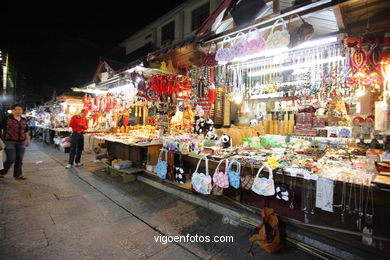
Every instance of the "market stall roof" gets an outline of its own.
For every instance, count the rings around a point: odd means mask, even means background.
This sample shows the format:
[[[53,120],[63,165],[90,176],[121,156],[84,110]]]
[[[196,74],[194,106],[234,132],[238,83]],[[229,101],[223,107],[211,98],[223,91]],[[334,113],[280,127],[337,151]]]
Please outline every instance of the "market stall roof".
[[[200,50],[199,50],[195,41],[195,36],[190,36],[188,38],[152,53],[148,54],[147,61],[151,63],[150,66],[153,67],[159,67],[159,61],[165,60],[172,59],[173,63],[176,67],[188,67],[193,64],[198,65],[203,59],[204,53]],[[158,64],[153,64],[153,62],[158,62]]]
[[[244,27],[236,27],[230,14],[224,14],[230,7],[219,8],[206,20],[196,34],[197,40],[209,41],[213,40],[218,41],[227,36],[231,37],[241,31],[248,31],[251,27],[266,28],[270,28],[275,21],[279,18],[284,18],[287,22],[291,15],[296,13],[301,15],[309,23],[313,25],[316,35],[321,35],[339,32],[345,32],[351,34],[361,34],[365,31],[367,23],[369,24],[369,32],[372,33],[383,31],[389,28],[390,20],[390,1],[374,0],[369,1],[353,0],[327,0],[309,1],[300,5],[295,5],[295,0],[275,0],[273,1],[268,0],[264,1],[271,7],[263,16],[255,21],[251,25]],[[300,22],[293,22],[293,27],[299,26]],[[221,5],[228,3],[228,1],[223,1]],[[278,7],[274,7],[274,3],[278,3]],[[230,2],[233,6],[236,2]],[[295,17],[293,21],[298,20]],[[219,18],[224,17],[224,19]]]

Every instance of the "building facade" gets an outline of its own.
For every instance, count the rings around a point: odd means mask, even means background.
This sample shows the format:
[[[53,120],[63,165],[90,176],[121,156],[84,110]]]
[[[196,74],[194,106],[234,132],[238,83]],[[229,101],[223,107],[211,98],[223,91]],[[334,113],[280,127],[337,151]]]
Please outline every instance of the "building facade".
[[[157,50],[182,41],[194,35],[195,31],[201,26],[204,20],[208,18],[211,13],[216,9],[222,0],[188,0],[155,21],[134,34],[119,44],[119,46],[125,49],[126,56],[141,49],[150,49]],[[145,46],[149,46],[151,48],[145,48]]]

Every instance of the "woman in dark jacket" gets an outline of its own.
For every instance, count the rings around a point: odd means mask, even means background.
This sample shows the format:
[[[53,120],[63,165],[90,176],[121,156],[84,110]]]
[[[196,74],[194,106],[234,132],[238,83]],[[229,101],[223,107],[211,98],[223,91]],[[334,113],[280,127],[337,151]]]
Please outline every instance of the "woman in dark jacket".
[[[12,114],[8,117],[4,118],[0,126],[1,135],[3,140],[5,144],[5,150],[7,157],[6,161],[4,163],[4,169],[0,171],[0,178],[4,178],[4,175],[7,174],[13,163],[14,165],[14,175],[15,179],[20,180],[25,180],[26,178],[22,172],[23,156],[24,158],[25,148],[29,146],[30,142],[30,137],[28,131],[27,120],[21,117],[23,110],[21,105],[16,104],[12,106]]]

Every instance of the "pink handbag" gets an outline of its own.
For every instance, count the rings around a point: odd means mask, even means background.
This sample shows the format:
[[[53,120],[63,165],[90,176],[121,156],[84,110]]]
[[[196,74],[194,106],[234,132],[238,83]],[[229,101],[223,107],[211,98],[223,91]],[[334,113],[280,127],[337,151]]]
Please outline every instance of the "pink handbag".
[[[227,188],[229,187],[228,168],[228,163],[229,165],[228,159],[225,159],[220,161],[215,170],[213,177],[213,181],[216,186],[223,188]],[[226,163],[225,168],[225,172],[219,171],[219,166],[225,161]]]
[[[243,55],[251,55],[262,51],[265,50],[266,46],[266,42],[261,33],[257,28],[253,28],[248,31],[246,40],[244,44],[243,45]],[[249,40],[251,32],[252,33],[256,31],[256,35]]]

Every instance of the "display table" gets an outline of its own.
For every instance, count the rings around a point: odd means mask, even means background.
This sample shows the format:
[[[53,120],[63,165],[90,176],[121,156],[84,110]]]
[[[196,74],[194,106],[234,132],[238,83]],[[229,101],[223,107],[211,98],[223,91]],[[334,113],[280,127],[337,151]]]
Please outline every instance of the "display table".
[[[146,165],[153,165],[157,164],[159,153],[162,147],[162,143],[140,144],[126,144],[119,142],[105,140],[108,154],[110,158],[119,158],[125,160],[129,160],[133,162],[134,167],[146,169]]]

